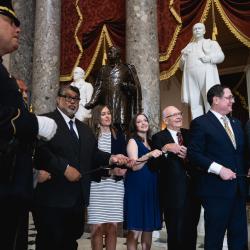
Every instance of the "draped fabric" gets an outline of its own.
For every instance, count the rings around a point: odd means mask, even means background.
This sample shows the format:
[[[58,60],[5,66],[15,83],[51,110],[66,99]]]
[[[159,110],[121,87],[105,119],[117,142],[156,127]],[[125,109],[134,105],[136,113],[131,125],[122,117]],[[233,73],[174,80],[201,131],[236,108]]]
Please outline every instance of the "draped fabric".
[[[192,27],[195,23],[200,22],[205,22],[210,5],[210,1],[192,0],[181,0],[169,1],[170,3],[168,5],[168,1],[158,0],[158,23],[160,58],[160,76],[161,80],[166,79],[170,77],[175,73],[179,66],[179,60],[181,51],[187,44],[191,40],[192,36]],[[175,29],[176,33],[172,32],[166,36],[166,30],[170,27],[171,31]],[[179,17],[179,21],[173,13],[173,8]]]
[[[61,74],[60,81],[70,81],[71,79],[72,72],[75,66],[81,66],[86,72],[85,79],[89,75],[100,53],[103,55],[103,51],[107,46],[111,46],[113,44],[121,48],[125,47],[125,0],[62,0],[61,29]]]
[[[250,47],[250,28],[249,30],[250,24],[250,1],[248,0],[214,0],[215,4],[215,5],[221,16],[223,20],[226,24],[229,29],[235,36],[237,38],[244,44],[249,47]]]
[[[114,45],[120,47],[122,51],[123,59],[125,54],[125,0],[62,0],[61,41],[61,81],[69,81],[74,67],[79,66],[85,69],[87,78],[92,72],[98,63],[105,63],[105,57],[107,46]],[[179,64],[180,52],[190,41],[192,37],[192,26],[198,22],[205,22],[212,6],[214,6],[214,11],[218,12],[228,28],[237,39],[246,46],[250,47],[250,31],[249,27],[250,21],[250,0],[157,0],[159,49],[160,77],[161,80],[170,78],[177,71]]]
[[[162,0],[158,0],[158,26],[159,38],[160,60],[160,80],[167,79],[173,75],[174,75],[178,68],[179,64],[180,52],[192,38],[192,26],[198,22],[204,22],[207,18],[210,9],[214,4],[214,11],[218,11],[221,17],[229,29],[237,39],[245,45],[250,47],[250,31],[249,27],[250,23],[250,1],[244,0],[172,0],[168,1]]]

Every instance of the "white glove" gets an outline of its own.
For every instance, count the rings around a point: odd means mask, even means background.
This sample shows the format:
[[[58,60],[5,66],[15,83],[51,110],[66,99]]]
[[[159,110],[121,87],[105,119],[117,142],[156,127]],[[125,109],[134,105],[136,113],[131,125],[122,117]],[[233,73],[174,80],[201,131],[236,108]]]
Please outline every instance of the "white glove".
[[[57,129],[57,125],[55,121],[53,119],[43,116],[37,116],[38,124],[38,128],[39,128],[38,132],[38,136],[39,136],[43,139],[48,140],[52,139],[52,138],[55,134]]]

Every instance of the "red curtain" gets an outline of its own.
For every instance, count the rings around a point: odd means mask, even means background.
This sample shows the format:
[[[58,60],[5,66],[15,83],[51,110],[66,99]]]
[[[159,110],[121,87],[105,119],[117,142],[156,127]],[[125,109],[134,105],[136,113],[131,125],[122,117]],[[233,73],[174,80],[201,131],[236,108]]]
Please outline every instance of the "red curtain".
[[[61,29],[61,81],[70,81],[72,71],[75,66],[79,66],[85,69],[86,73],[89,74],[95,64],[96,58],[101,47],[98,48],[99,39],[102,38],[101,45],[103,46],[104,37],[101,36],[105,24],[106,29],[105,35],[107,43],[110,39],[111,43],[123,49],[125,45],[125,0],[79,0],[74,1],[70,0],[62,0]]]
[[[77,10],[73,1],[64,0],[62,1],[61,20],[61,59],[60,72],[61,78],[67,78],[68,75],[70,75],[73,68],[80,53],[79,47],[77,45],[76,40],[74,34],[76,28],[79,21],[79,17],[77,11]]]
[[[83,67],[86,71],[87,75],[91,74],[95,66],[98,56],[103,55],[104,44],[108,45],[113,44],[121,48],[124,56],[125,52],[125,0],[62,0],[61,40],[61,81],[69,81],[71,76],[72,71],[75,66]],[[241,42],[250,48],[250,31],[249,27],[250,21],[250,1],[243,0],[157,0],[158,8],[158,28],[160,59],[160,79],[166,79],[173,75],[178,68],[179,57],[181,51],[191,39],[192,33],[192,27],[196,22],[205,21],[209,10],[214,2],[214,9],[219,12],[222,18],[230,30]]]
[[[243,43],[247,46],[250,47],[250,28],[249,30],[250,24],[250,1],[248,0],[214,0],[215,4],[215,5],[223,20],[226,24],[230,31]]]
[[[192,27],[195,23],[199,22],[206,17],[207,12],[209,5],[207,1],[195,0],[179,0],[173,1],[174,5],[175,11],[180,18],[180,23],[178,23],[171,10],[171,7],[168,1],[158,0],[158,24],[160,56],[160,79],[167,79],[175,73],[178,68],[178,63],[181,50],[185,47],[192,37]],[[169,55],[168,46],[170,43],[174,44],[173,49]],[[178,28],[179,25],[181,31],[177,33],[179,34],[174,34],[173,30]],[[171,31],[169,34],[167,31],[169,26]]]

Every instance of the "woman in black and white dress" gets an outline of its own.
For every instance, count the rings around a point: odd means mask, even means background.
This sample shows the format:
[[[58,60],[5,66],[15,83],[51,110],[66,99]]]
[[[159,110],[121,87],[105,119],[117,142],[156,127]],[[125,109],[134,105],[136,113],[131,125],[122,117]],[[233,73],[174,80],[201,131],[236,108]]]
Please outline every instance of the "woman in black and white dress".
[[[96,172],[93,176],[91,184],[90,195],[90,199],[88,209],[88,224],[90,224],[91,236],[91,243],[92,249],[99,250],[103,249],[103,235],[105,235],[105,241],[106,249],[111,250],[116,250],[117,232],[117,225],[119,222],[123,222],[123,210],[124,188],[123,176],[127,170],[119,168],[115,168],[112,170],[104,170]],[[126,143],[124,135],[121,133],[116,131],[112,126],[112,119],[110,109],[106,106],[96,106],[92,113],[92,125],[98,141],[98,148],[106,152],[113,154],[125,154],[126,150]]]

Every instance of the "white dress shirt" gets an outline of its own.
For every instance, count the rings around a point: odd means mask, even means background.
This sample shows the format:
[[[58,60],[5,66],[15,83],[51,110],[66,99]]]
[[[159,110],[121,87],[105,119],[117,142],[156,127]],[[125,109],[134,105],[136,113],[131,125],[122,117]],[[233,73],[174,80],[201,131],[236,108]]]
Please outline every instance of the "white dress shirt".
[[[66,115],[58,108],[57,108],[59,112],[60,112],[64,119],[69,129],[70,129],[69,121],[72,120],[73,122],[73,128],[78,138],[79,138],[79,136],[76,126],[75,122],[75,118],[76,117],[70,118]]]

